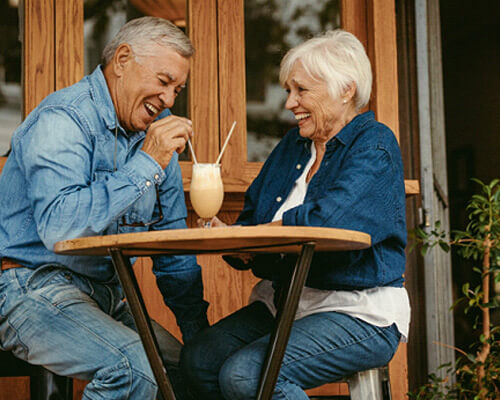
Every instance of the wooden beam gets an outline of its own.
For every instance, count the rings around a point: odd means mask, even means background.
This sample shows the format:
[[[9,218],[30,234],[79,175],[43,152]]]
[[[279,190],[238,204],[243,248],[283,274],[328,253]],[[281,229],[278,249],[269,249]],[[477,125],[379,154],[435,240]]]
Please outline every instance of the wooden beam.
[[[23,58],[22,81],[23,93],[22,110],[23,118],[27,116],[46,96],[54,90],[55,75],[54,62],[54,32],[55,30],[53,18],[54,14],[54,0],[24,0],[24,13],[22,31],[23,38],[22,43]]]
[[[223,144],[233,121],[237,121],[236,127],[222,159],[222,174],[226,191],[245,191],[253,178],[249,175],[250,165],[247,161],[247,135],[246,112],[246,85],[245,52],[244,7],[243,0],[218,1],[219,62],[220,139]]]
[[[343,29],[355,35],[363,44],[366,49],[368,48],[368,41],[366,5],[367,0],[343,0],[341,4],[341,25]]]
[[[215,162],[219,149],[218,141],[219,129],[219,115],[217,106],[219,99],[218,70],[217,27],[217,0],[189,1],[188,10],[188,33],[196,50],[192,60],[189,87],[189,116],[193,120],[195,135],[193,139],[193,145],[199,162]]]
[[[55,0],[55,83],[55,90],[61,89],[79,81],[83,77],[84,71],[84,34],[83,30],[84,20],[84,15],[83,0]]]
[[[374,78],[373,83],[372,99],[370,108],[375,112],[377,120],[385,124],[391,128],[399,141],[399,124],[398,91],[397,51],[396,34],[395,4],[394,0],[367,0],[367,12],[368,18],[367,22],[368,32],[368,52],[371,60]]]

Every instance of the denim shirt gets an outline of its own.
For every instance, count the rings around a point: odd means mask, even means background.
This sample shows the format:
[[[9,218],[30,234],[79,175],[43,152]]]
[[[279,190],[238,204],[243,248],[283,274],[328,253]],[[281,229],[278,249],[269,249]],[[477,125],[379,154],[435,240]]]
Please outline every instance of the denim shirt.
[[[164,219],[149,230],[158,230],[186,228],[185,218],[187,217],[181,173],[176,152],[165,170],[151,157],[141,150],[146,132],[127,132],[118,124],[113,103],[100,65],[93,73],[72,86],[53,93],[43,100],[18,128],[12,138],[11,151],[0,178],[0,257],[9,258],[29,268],[36,268],[48,264],[59,264],[87,277],[103,282],[112,279],[114,272],[110,257],[65,256],[56,254],[51,250],[57,241],[86,236],[145,231],[146,227],[119,227],[118,222],[124,214],[128,222],[147,222],[155,219],[159,212],[156,200],[155,184],[159,185]],[[185,339],[207,324],[206,317],[207,304],[203,299],[201,271],[194,256],[154,256],[153,270],[165,302],[174,312]]]
[[[342,228],[365,232],[371,235],[372,246],[366,250],[323,253],[315,253],[306,285],[313,288],[328,290],[359,290],[381,286],[401,287],[404,281],[406,233],[405,210],[405,192],[401,154],[396,138],[388,127],[376,121],[372,112],[367,112],[357,116],[327,143],[325,154],[319,169],[310,181],[303,204],[286,211],[282,218],[283,225],[310,226]],[[311,156],[311,140],[301,137],[297,127],[288,132],[273,151],[245,195],[245,204],[236,224],[253,225],[270,222],[282,203],[287,197]],[[295,257],[266,255],[255,257],[251,265],[254,274],[262,278],[273,280],[278,285],[287,275]],[[242,266],[229,258],[237,269]]]

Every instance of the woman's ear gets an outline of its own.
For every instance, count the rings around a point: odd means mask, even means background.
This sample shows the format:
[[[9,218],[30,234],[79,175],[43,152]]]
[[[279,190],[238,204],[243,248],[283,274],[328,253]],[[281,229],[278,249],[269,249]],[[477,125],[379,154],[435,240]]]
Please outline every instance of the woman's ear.
[[[351,82],[347,88],[344,92],[342,98],[345,100],[344,103],[350,102],[353,98],[356,92],[356,86],[355,82]]]
[[[116,50],[113,59],[113,69],[116,75],[120,77],[122,76],[126,68],[130,61],[134,59],[134,54],[129,44],[123,42]]]

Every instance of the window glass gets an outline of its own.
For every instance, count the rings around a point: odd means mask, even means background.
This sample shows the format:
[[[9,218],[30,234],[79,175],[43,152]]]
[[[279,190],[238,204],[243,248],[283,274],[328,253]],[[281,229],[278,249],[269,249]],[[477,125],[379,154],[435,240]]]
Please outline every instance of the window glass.
[[[340,0],[245,0],[245,37],[247,104],[247,152],[248,161],[264,161],[277,143],[290,128],[297,125],[293,114],[285,109],[286,93],[279,83],[279,64],[286,51],[314,35],[327,30],[340,27]]]
[[[132,19],[147,15],[156,16],[172,21],[186,33],[186,14],[187,0],[165,0],[153,2],[146,0],[84,0],[84,42],[85,74],[90,74],[101,61],[101,55],[105,46],[125,23]],[[187,93],[189,89],[185,88],[178,96],[171,110],[174,115],[187,116],[188,112]],[[189,160],[189,155],[187,150],[180,156],[180,160]]]
[[[4,155],[10,149],[10,141],[13,133],[22,120],[22,101],[21,78],[22,63],[21,58],[22,48],[19,33],[19,4],[17,0],[0,1],[0,155]]]

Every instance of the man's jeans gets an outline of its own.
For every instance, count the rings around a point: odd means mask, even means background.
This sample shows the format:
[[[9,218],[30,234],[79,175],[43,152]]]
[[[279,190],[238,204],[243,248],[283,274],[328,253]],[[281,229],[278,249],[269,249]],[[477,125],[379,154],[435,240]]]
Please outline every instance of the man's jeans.
[[[47,265],[36,270],[25,268],[10,269],[0,273],[0,348],[12,352],[18,357],[31,363],[41,365],[59,375],[74,377],[90,381],[84,392],[83,399],[155,399],[157,386],[140,340],[134,329],[134,323],[127,304],[123,300],[122,291],[117,282],[97,283],[58,266]],[[182,345],[156,323],[155,328],[163,358],[169,371],[177,377],[176,369]]]
[[[395,325],[381,328],[371,325],[360,320],[338,312],[326,312],[308,316],[294,322],[290,338],[272,399],[309,399],[303,390],[339,380],[356,372],[384,365],[391,359],[399,343],[400,335]],[[199,333],[182,351],[181,368],[184,372],[194,399],[255,399],[258,384],[269,338],[269,333],[274,323],[274,319],[263,303],[255,302]]]

